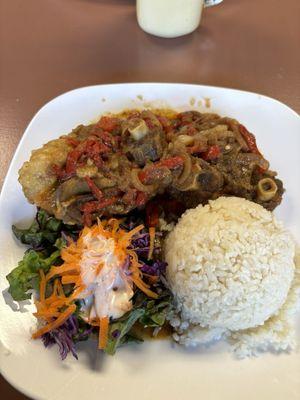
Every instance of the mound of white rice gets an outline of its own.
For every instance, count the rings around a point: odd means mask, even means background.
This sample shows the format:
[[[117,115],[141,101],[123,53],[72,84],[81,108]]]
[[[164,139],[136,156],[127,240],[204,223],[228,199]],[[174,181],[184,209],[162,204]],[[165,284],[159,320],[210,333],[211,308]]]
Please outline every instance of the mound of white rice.
[[[241,356],[254,354],[258,350],[265,350],[271,347],[276,350],[287,349],[294,344],[290,329],[290,316],[296,307],[299,282],[295,277],[295,245],[289,233],[277,222],[272,214],[259,205],[241,198],[231,197],[222,197],[204,206],[200,206],[185,213],[168,237],[165,244],[165,257],[168,264],[167,271],[167,278],[175,299],[175,311],[170,320],[171,324],[177,332],[174,336],[179,343],[187,345],[195,345],[226,337],[235,344],[235,348]]]

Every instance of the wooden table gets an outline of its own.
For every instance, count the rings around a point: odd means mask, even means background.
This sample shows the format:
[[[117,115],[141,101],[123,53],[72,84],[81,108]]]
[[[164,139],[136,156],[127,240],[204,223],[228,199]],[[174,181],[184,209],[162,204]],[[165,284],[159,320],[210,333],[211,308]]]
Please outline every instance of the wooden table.
[[[300,112],[300,56],[298,44],[300,36],[300,0],[226,0],[220,5],[204,11],[201,27],[191,35],[175,39],[164,39],[151,36],[141,31],[135,20],[135,0],[0,0],[0,30],[1,34],[0,63],[0,128],[1,136],[0,185],[3,181],[10,161],[26,126],[34,114],[43,104],[59,94],[74,88],[94,84],[118,82],[185,82],[237,88],[257,92],[276,98]],[[1,391],[5,400],[26,398],[10,387],[2,378]]]

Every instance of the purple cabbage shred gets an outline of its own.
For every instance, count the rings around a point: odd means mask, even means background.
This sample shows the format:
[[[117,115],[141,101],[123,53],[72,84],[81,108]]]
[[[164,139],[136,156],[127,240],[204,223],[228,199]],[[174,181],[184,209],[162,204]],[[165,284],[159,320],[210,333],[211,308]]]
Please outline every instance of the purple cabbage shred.
[[[149,233],[141,233],[136,235],[135,235],[131,243],[131,248],[136,252],[139,257],[147,257],[149,251],[150,245],[150,238]],[[154,254],[160,251],[160,247],[156,244],[154,248]],[[156,235],[159,235],[159,232],[157,232]]]
[[[148,255],[150,246],[150,236],[148,232],[143,232],[134,236],[134,237],[131,243],[131,247],[137,254],[139,258],[146,259]],[[144,263],[141,269],[142,272],[149,275],[154,275],[158,276],[165,273],[167,263],[157,260],[152,263],[148,264],[149,263]],[[154,254],[159,253],[160,249],[160,241],[156,241],[154,250]],[[161,232],[156,232],[156,236],[161,236]]]
[[[152,265],[144,264],[143,265],[141,269],[142,272],[147,274],[150,275],[154,275],[158,276],[165,273],[166,269],[167,263],[163,261],[155,261]]]
[[[58,344],[61,358],[63,361],[67,356],[70,352],[77,360],[78,358],[74,340],[76,337],[76,341],[84,340],[91,334],[92,328],[87,329],[81,333],[79,330],[79,324],[75,315],[71,315],[60,327],[42,335],[42,339],[45,347],[50,347],[54,344]]]

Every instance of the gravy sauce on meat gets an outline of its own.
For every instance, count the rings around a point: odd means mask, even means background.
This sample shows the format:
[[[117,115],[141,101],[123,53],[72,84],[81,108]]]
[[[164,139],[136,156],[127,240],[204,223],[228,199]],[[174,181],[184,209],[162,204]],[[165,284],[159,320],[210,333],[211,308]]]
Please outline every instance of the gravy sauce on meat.
[[[124,215],[137,208],[143,208],[147,202],[156,196],[164,195],[177,201],[186,209],[223,195],[239,196],[260,204],[269,210],[273,210],[281,201],[284,189],[282,183],[269,168],[269,164],[257,147],[254,135],[236,120],[214,114],[191,111],[177,113],[166,110],[144,111],[134,110],[111,116],[102,116],[97,123],[86,126],[80,125],[69,134],[48,143],[33,153],[30,160],[24,164],[19,173],[19,179],[28,200],[52,213],[58,218],[69,224],[90,224],[98,216]]]

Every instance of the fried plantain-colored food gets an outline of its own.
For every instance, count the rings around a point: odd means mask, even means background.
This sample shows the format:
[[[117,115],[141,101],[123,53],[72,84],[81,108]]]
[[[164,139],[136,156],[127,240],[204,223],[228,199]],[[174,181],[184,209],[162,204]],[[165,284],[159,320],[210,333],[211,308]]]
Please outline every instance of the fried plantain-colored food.
[[[66,160],[67,155],[72,148],[63,137],[52,141],[50,141],[41,148],[33,151],[31,156],[30,161],[25,162],[19,172],[19,181],[21,184],[25,195],[30,202],[35,204],[40,207],[53,212],[52,195],[51,195],[57,182],[57,178],[52,169],[53,161],[58,165],[63,166]]]
[[[254,135],[236,120],[221,117],[216,114],[202,114],[193,110],[177,114],[144,110],[128,112],[122,115],[102,117],[97,123],[86,126],[80,125],[69,134],[46,144],[40,149],[34,151],[29,161],[24,164],[19,173],[19,180],[29,201],[46,210],[65,222],[71,224],[90,224],[98,216],[104,215],[109,216],[126,214],[136,208],[141,208],[155,196],[163,194],[181,204],[180,209],[192,207],[223,195],[232,195],[242,197],[257,202],[272,211],[281,201],[283,190],[282,182],[275,178],[276,174],[269,170],[269,164],[257,148]]]

